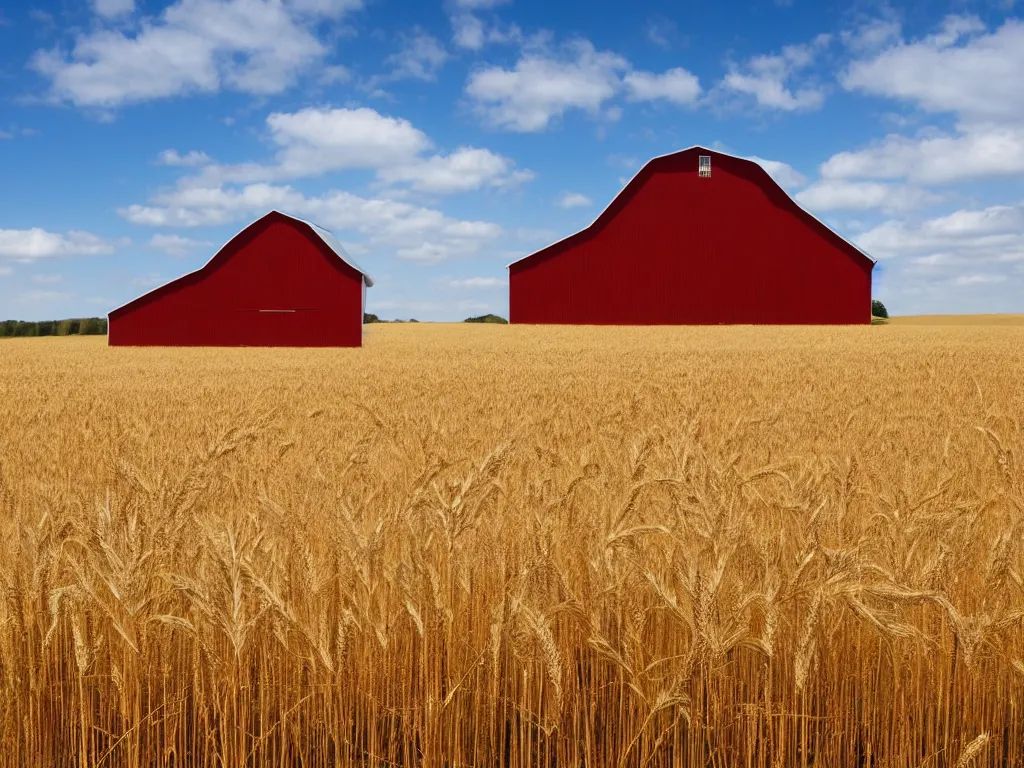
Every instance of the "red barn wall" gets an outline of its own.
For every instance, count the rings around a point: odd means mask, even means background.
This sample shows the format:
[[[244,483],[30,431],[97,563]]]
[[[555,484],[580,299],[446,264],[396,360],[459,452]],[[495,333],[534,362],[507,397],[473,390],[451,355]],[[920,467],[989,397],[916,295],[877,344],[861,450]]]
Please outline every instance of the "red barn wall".
[[[510,322],[517,323],[629,324],[861,324],[870,322],[871,262],[827,228],[800,210],[761,168],[748,162],[698,149],[654,161],[623,192],[591,228],[510,266]],[[698,177],[699,154],[712,154],[712,177]]]
[[[238,234],[204,269],[173,282],[110,314],[108,335],[110,345],[216,346],[360,346],[362,341],[363,275],[342,261],[303,224],[271,215]],[[258,311],[289,309],[296,312],[262,312]]]

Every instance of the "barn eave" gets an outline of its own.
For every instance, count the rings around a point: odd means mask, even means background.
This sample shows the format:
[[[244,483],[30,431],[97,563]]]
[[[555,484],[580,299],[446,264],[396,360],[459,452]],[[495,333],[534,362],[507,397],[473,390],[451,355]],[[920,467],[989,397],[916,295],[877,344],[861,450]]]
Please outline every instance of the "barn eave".
[[[550,249],[581,236],[594,228],[621,197],[649,166],[662,160],[695,150],[704,151],[755,165],[765,173],[769,181],[777,187],[801,213],[811,218],[826,230],[870,262],[872,268],[878,262],[861,248],[837,233],[820,219],[801,205],[767,173],[763,166],[753,160],[718,150],[711,150],[700,145],[693,145],[686,148],[652,158],[642,165],[590,224],[583,228],[527,255],[507,264],[506,269],[531,259]]]
[[[370,275],[355,262],[331,232],[311,222],[275,209],[270,211],[247,225],[216,250],[209,260],[199,268],[151,289],[127,302],[107,312],[108,323],[112,316],[148,298],[152,294],[167,290],[168,286],[178,283],[207,270],[224,250],[244,232],[267,217],[278,216],[306,226],[316,237],[328,247],[337,258],[360,274],[366,287],[372,287],[374,283]]]

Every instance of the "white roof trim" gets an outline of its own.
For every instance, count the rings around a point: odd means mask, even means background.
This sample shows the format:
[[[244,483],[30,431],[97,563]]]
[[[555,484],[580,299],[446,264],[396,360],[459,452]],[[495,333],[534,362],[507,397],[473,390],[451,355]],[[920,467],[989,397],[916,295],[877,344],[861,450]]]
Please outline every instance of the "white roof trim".
[[[361,274],[366,287],[373,287],[372,278],[351,258],[334,235],[329,231],[311,222],[282,212],[274,209],[256,219],[230,238],[226,243],[216,250],[211,258],[199,268],[168,281],[152,289],[109,311],[108,316],[113,313],[161,289],[168,284],[172,283],[203,271],[229,244],[247,229],[270,214],[276,213],[299,223],[307,225],[338,258]]]
[[[700,145],[691,146],[652,158],[641,166],[591,223],[585,227],[550,244],[516,260],[506,265],[506,269],[539,253],[555,246],[586,231],[595,225],[621,195],[647,166],[656,161],[695,149],[705,150],[711,153],[751,163],[761,168],[767,175],[767,170],[754,160],[718,150],[713,150]],[[775,180],[771,179],[794,204],[798,208],[819,223],[827,230],[851,246],[874,264],[878,262],[858,246],[837,233],[812,213],[802,206],[783,188]]]

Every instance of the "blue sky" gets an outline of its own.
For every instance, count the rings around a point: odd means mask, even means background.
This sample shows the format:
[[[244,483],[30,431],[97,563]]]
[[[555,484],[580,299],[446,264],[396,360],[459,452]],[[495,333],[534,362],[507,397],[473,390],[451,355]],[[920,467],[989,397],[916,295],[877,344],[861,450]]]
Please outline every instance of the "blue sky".
[[[647,159],[698,143],[758,160],[799,202],[877,258],[874,293],[896,314],[1024,311],[1024,11],[1010,0],[921,0],[907,4],[794,0],[698,3],[643,0],[615,3],[573,0],[190,0],[0,0],[0,317],[30,319],[102,314],[152,287],[201,266],[230,236],[273,207],[331,228],[377,283],[368,293],[368,309],[386,317],[451,320],[486,312],[507,313],[507,263],[589,224]]]

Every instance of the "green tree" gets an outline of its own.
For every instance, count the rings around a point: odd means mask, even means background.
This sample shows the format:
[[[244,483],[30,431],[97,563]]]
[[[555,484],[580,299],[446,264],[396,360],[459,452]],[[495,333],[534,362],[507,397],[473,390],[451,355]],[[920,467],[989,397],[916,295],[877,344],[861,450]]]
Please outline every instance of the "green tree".
[[[888,313],[884,305],[881,301],[872,299],[872,317],[889,318]]]
[[[101,318],[94,317],[83,319],[81,322],[80,334],[85,335],[99,335],[104,332],[103,325]]]
[[[467,318],[464,322],[469,323],[484,323],[505,324],[509,323],[506,319],[494,314],[487,314],[480,316]]]

